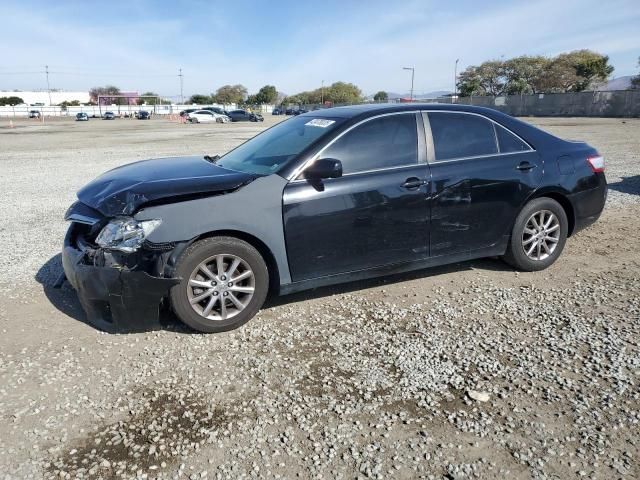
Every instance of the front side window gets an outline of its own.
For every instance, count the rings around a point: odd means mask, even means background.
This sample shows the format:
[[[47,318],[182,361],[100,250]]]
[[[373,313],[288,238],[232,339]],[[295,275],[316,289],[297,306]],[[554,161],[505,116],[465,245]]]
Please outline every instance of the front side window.
[[[380,117],[370,120],[356,127],[338,139],[322,153],[322,158],[333,158],[341,160],[344,174],[415,164],[418,160],[418,144],[415,114],[397,114]]]
[[[434,144],[436,162],[452,159],[497,154],[498,152],[493,123],[481,116],[457,113],[430,112],[428,115]]]
[[[317,140],[333,131],[344,120],[339,118],[327,118],[295,117],[282,122],[254,137],[221,157],[216,164],[229,169],[262,175],[267,175],[275,172],[285,164],[292,159]]]

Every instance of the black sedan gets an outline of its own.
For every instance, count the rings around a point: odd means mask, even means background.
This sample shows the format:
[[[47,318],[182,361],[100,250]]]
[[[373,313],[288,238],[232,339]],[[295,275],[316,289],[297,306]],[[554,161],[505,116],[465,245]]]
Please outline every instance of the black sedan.
[[[232,122],[249,121],[256,122],[260,122],[265,121],[261,114],[251,112],[247,110],[239,110],[235,110],[227,112],[227,116],[231,119]]]
[[[146,329],[157,324],[159,304],[169,304],[181,320],[200,332],[218,332],[238,327],[256,315],[269,292],[280,294],[484,257],[500,256],[517,270],[534,271],[545,269],[558,259],[569,237],[599,219],[607,194],[603,157],[587,143],[563,140],[495,110],[459,105],[398,104],[332,108],[303,114],[276,125],[222,156],[166,158],[137,162],[107,172],[81,189],[65,217],[71,222],[65,241],[62,259],[67,278],[77,292],[90,321],[106,330]]]

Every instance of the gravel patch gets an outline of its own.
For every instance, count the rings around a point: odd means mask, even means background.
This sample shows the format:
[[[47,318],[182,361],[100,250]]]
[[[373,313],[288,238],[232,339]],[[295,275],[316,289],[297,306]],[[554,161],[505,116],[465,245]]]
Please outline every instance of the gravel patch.
[[[196,335],[167,314],[164,331],[110,336],[83,324],[77,300],[68,285],[58,292],[46,287],[60,268],[55,258],[65,226],[60,219],[78,187],[98,172],[141,157],[215,152],[254,133],[256,126],[190,126],[156,122],[130,123],[132,132],[115,122],[47,125],[32,135],[26,126],[15,134],[0,130],[3,198],[0,207],[9,216],[0,228],[0,241],[12,244],[0,261],[0,478],[103,479],[126,478],[424,478],[443,479],[492,478],[640,478],[640,261],[637,234],[640,222],[637,182],[625,180],[616,191],[618,179],[639,177],[640,122],[609,119],[532,119],[565,138],[585,138],[607,156],[612,192],[602,220],[570,240],[560,261],[546,271],[529,274],[515,272],[496,261],[484,260],[278,299],[240,330],[218,335]],[[122,134],[117,145],[106,129]]]

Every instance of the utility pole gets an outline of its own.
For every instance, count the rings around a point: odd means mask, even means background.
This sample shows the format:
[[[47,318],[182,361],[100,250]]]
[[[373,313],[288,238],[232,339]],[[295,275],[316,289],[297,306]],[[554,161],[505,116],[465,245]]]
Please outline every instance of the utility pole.
[[[324,80],[322,80],[321,83],[321,104],[324,105]]]
[[[179,71],[180,85],[180,90],[181,104],[184,105],[183,86],[183,77],[182,70],[180,67]]]
[[[415,67],[403,67],[404,70],[411,70],[412,74],[411,81],[411,83],[410,100],[413,101],[414,80]]]
[[[47,88],[49,100],[49,106],[52,106],[51,93],[49,81],[49,76],[48,65],[45,65],[45,69],[47,85]]]
[[[459,60],[460,59],[456,59],[455,63],[454,72],[454,101],[457,100],[457,68]]]

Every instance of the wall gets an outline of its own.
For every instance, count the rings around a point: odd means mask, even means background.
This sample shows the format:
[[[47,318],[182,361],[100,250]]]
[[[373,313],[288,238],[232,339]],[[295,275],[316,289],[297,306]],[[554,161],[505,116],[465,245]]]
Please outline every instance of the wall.
[[[25,103],[30,105],[37,103],[41,103],[45,105],[50,105],[49,98],[49,93],[46,91],[20,91],[16,92],[12,91],[0,91],[0,97],[7,97],[16,96],[22,98]],[[66,101],[70,102],[75,101],[82,103],[86,103],[90,101],[89,92],[54,91],[50,92],[51,98],[51,103],[55,105]]]
[[[542,116],[603,117],[640,117],[640,90],[623,90],[619,91],[566,93],[529,95],[518,95],[498,97],[459,97],[456,103],[488,107],[493,108],[513,116]],[[435,99],[431,102],[444,103],[450,103],[452,99]]]

